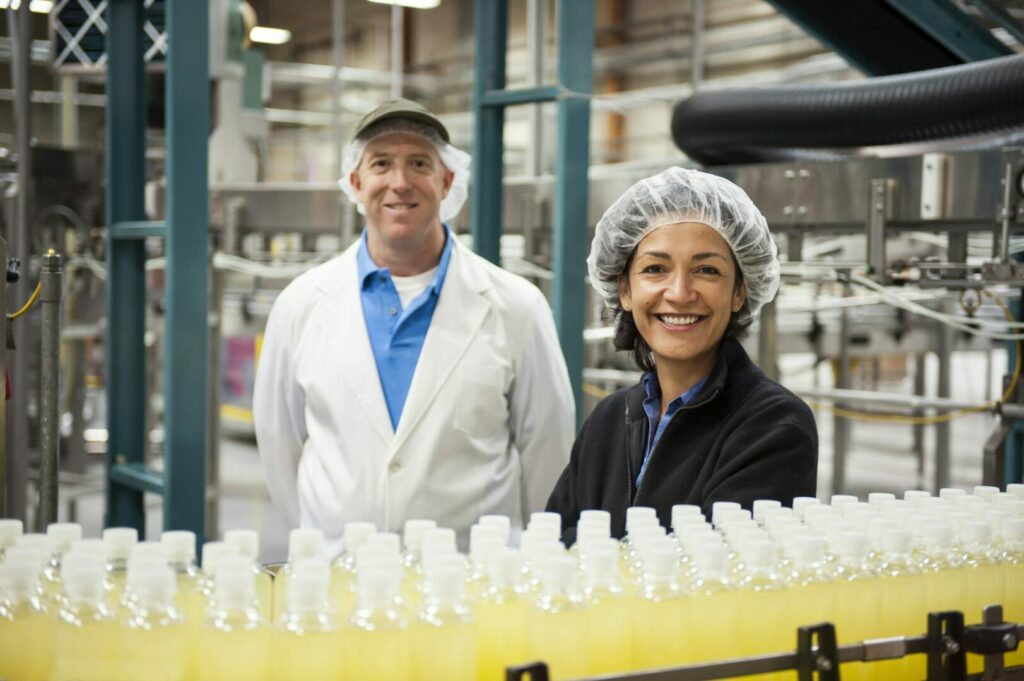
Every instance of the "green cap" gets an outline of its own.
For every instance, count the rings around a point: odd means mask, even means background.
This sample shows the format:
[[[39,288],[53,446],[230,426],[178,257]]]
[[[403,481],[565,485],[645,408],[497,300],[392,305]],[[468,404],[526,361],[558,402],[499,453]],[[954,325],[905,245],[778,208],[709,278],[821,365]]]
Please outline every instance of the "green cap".
[[[353,140],[357,139],[371,126],[384,120],[398,118],[412,120],[426,125],[436,130],[444,141],[450,143],[450,137],[448,131],[438,118],[421,105],[413,101],[405,99],[396,99],[384,103],[364,116],[357,126],[353,136]]]

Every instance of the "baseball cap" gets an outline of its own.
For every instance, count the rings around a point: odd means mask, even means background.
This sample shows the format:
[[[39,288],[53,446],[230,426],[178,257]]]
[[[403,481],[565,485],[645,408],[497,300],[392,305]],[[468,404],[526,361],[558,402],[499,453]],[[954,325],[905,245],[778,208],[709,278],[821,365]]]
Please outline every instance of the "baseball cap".
[[[448,131],[438,118],[421,105],[408,99],[395,99],[384,103],[364,116],[357,126],[353,135],[353,140],[357,139],[369,127],[384,120],[398,118],[413,120],[427,125],[436,130],[446,143],[450,143],[450,137]]]

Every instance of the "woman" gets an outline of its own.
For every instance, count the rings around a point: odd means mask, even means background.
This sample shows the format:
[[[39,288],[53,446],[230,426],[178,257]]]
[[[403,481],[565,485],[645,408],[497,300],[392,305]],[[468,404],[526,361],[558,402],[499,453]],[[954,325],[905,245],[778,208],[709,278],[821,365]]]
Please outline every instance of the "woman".
[[[562,514],[565,541],[575,542],[575,524],[581,509],[603,509],[611,512],[613,535],[623,536],[626,510],[632,505],[655,507],[662,524],[668,526],[673,504],[698,504],[708,516],[715,501],[736,501],[749,509],[755,499],[777,499],[789,505],[794,497],[815,495],[818,436],[812,412],[798,397],[770,379],[753,364],[738,341],[763,305],[775,297],[780,280],[777,249],[764,218],[741,188],[720,177],[693,170],[674,168],[635,184],[609,208],[598,223],[588,262],[590,278],[615,324],[615,348],[629,351],[644,373],[639,384],[620,390],[601,401],[586,421],[574,443],[570,461],[549,498],[547,509]]]

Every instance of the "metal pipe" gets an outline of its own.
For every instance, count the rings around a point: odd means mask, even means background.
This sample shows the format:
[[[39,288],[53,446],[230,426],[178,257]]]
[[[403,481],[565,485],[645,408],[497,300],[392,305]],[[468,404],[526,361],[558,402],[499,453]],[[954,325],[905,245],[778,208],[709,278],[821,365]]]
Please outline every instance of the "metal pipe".
[[[693,91],[697,91],[702,83],[705,75],[704,42],[704,35],[706,27],[706,7],[705,0],[691,0],[692,5],[691,10],[691,84]]]
[[[26,301],[32,289],[28,274],[28,265],[31,252],[29,227],[33,208],[33,160],[32,156],[30,106],[32,87],[30,75],[31,41],[31,18],[27,1],[23,2],[16,12],[8,12],[8,20],[15,46],[12,63],[12,79],[15,91],[14,113],[16,145],[18,156],[18,189],[14,224],[7,234],[9,255],[20,259],[23,265],[21,279],[12,287],[14,300]],[[20,370],[12,373],[13,399],[9,401],[7,450],[13,453],[9,461],[7,487],[7,516],[25,520],[27,507],[27,486],[29,433],[27,412],[30,381],[27,371]],[[14,346],[24,350],[31,345],[31,326],[24,322],[13,327]]]
[[[545,37],[545,22],[547,15],[547,0],[527,0],[527,36],[528,72],[527,87],[539,87],[543,81]],[[536,177],[543,173],[543,111],[541,103],[530,105],[529,118],[530,135],[526,151],[526,174]]]
[[[341,74],[343,54],[343,0],[332,0],[332,63],[334,70],[332,81],[332,124],[334,148],[334,176],[340,176],[342,164],[342,154],[343,140],[341,126]]]
[[[998,259],[1002,263],[1010,263],[1012,259],[1010,252],[1010,240],[1011,222],[1014,216],[1012,202],[1014,173],[1013,164],[1006,163],[1004,168],[1003,185],[1003,199],[1001,211],[1001,226]]]
[[[40,351],[41,374],[40,383],[40,461],[39,486],[39,508],[35,518],[37,531],[44,531],[49,524],[57,520],[60,423],[60,349],[61,303],[63,283],[63,269],[60,255],[51,249],[43,256],[40,277],[41,328]]]
[[[794,389],[794,393],[803,398],[814,400],[827,400],[844,405],[890,406],[908,410],[933,409],[941,411],[952,411],[977,406],[977,402],[969,402],[950,398],[932,397],[918,394],[910,395],[905,394],[846,389]]]
[[[939,364],[937,394],[938,398],[949,398],[951,390],[951,362],[950,355],[953,348],[954,341],[952,328],[945,324],[938,324],[936,353]],[[949,422],[936,424],[935,429],[936,440],[935,447],[936,454],[934,492],[949,486],[950,482],[950,461],[951,445],[950,440],[951,430]],[[951,312],[953,306],[948,304],[944,306],[946,312]]]
[[[833,494],[843,493],[845,486],[845,463],[849,437],[849,421],[844,417],[833,415],[833,456],[832,489]],[[838,371],[836,387],[840,389],[847,389],[850,383],[849,358],[849,337],[850,327],[848,310],[843,307],[840,316]],[[848,281],[844,286],[844,296],[851,295],[851,286]]]
[[[7,457],[6,436],[7,426],[6,409],[0,408],[0,517],[12,517],[11,510],[7,508]],[[0,337],[0,377],[5,377],[7,368],[6,343],[6,337],[7,325],[11,323],[6,318],[6,312],[5,305],[0,305],[0,309],[4,309],[4,314],[0,318],[3,324],[3,333]],[[7,257],[7,248],[6,241],[0,236],[0,263],[6,271]],[[6,301],[7,283],[5,275],[0,275],[0,301]]]
[[[398,98],[402,96],[403,85],[404,47],[403,43],[404,25],[404,15],[403,8],[396,3],[392,5],[391,22],[391,65],[392,69],[391,88],[391,98]]]

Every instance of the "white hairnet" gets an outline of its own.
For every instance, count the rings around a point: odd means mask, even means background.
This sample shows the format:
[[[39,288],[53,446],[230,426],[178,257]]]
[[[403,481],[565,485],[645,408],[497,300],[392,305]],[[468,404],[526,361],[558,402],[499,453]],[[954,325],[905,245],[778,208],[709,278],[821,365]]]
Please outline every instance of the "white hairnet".
[[[780,282],[780,269],[776,246],[764,217],[742,189],[724,178],[699,171],[681,168],[671,168],[659,174],[637,182],[609,207],[597,224],[588,261],[590,282],[611,309],[620,308],[618,281],[636,247],[646,235],[662,226],[684,222],[703,223],[715,229],[729,245],[741,270],[746,287],[746,306],[752,317],[777,294]]]
[[[379,136],[395,133],[413,134],[423,138],[435,147],[444,166],[453,173],[453,180],[447,196],[443,199],[440,208],[440,220],[445,221],[450,220],[458,214],[468,197],[468,190],[471,156],[443,140],[435,129],[425,124],[402,118],[389,118],[371,126],[358,138],[349,143],[344,152],[342,162],[342,175],[338,182],[348,199],[357,205],[359,213],[365,215],[365,208],[357,198],[355,190],[350,181],[350,175],[358,166],[368,143]]]

